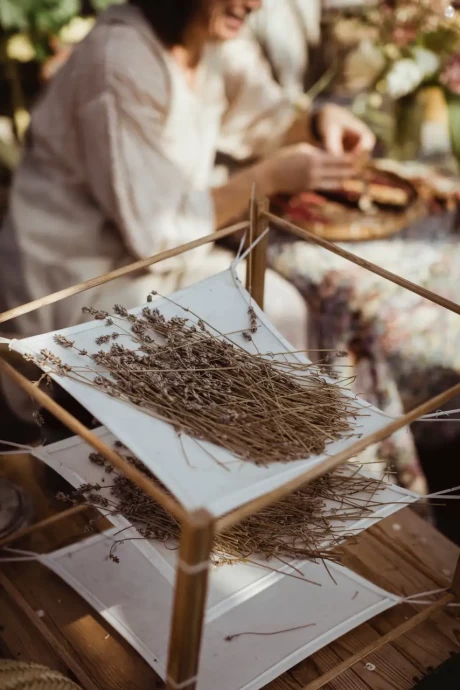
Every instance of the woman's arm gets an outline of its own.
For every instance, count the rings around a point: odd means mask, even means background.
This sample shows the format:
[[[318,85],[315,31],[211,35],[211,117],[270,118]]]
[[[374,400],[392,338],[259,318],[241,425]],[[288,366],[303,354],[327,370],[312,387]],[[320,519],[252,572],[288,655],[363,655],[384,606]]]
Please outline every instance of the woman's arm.
[[[332,104],[327,104],[318,110],[312,110],[305,107],[299,107],[297,115],[288,130],[283,141],[283,145],[290,145],[306,141],[321,146],[330,153],[339,156],[345,153],[363,154],[370,153],[375,145],[375,136],[365,124],[346,109]]]
[[[305,107],[299,107],[296,112],[297,113],[283,138],[282,145],[285,146],[289,146],[303,142],[318,143],[311,129],[312,115],[311,111]]]
[[[356,158],[350,155],[334,156],[307,143],[282,148],[270,157],[234,175],[228,183],[212,190],[216,227],[221,227],[245,211],[254,185],[258,197],[271,196],[278,193],[295,194],[311,189],[335,189],[344,178],[352,176],[356,171]]]
[[[229,42],[222,49],[222,67],[227,99],[227,109],[222,122],[219,144],[219,150],[237,160],[242,161],[266,156],[280,147],[303,142],[316,143],[337,156],[347,153],[358,154],[371,151],[375,144],[375,138],[367,126],[346,109],[329,103],[319,110],[310,108],[307,101],[298,105],[293,103],[274,80],[259,47],[253,40],[241,39]]]
[[[242,214],[248,207],[248,200],[251,196],[252,190],[254,187],[258,197],[270,196],[274,193],[270,174],[267,168],[267,162],[262,162],[233,175],[227,183],[211,190],[214,206],[216,228],[223,227],[234,219]]]

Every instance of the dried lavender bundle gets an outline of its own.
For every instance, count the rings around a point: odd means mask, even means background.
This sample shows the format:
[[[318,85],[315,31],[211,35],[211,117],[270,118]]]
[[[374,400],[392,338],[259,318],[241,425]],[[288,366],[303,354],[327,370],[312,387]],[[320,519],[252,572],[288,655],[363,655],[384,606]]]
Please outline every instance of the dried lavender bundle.
[[[376,505],[375,496],[381,487],[381,483],[358,474],[355,467],[353,473],[340,469],[321,477],[277,503],[266,508],[216,537],[213,550],[213,561],[216,565],[246,561],[254,556],[270,559],[296,558],[303,560],[325,559],[340,562],[342,554],[339,544],[343,539],[344,522],[358,520],[371,514]],[[156,502],[148,496],[131,481],[119,473],[99,453],[90,453],[89,461],[104,467],[107,474],[107,481],[100,484],[84,484],[70,495],[58,494],[58,499],[76,504],[86,503],[101,510],[105,516],[122,515],[137,528],[141,539],[154,540],[173,545],[178,543],[180,532],[180,524]],[[117,450],[128,461],[153,480],[158,481],[141,462],[118,443]],[[119,562],[115,553],[117,544],[127,540],[121,532],[115,540],[110,553],[112,560]],[[327,507],[326,501],[334,501],[339,507],[331,509]]]
[[[123,306],[115,305],[114,315],[89,309],[85,310],[97,319],[105,321],[112,331],[96,338],[96,344],[104,347],[93,353],[78,348],[75,343],[60,335],[55,340],[60,345],[78,352],[86,364],[74,369],[65,363],[54,353],[43,349],[39,361],[56,373],[95,385],[109,395],[139,407],[147,413],[171,423],[179,434],[184,433],[198,441],[208,441],[223,447],[241,459],[264,465],[275,462],[286,462],[324,453],[328,443],[353,435],[353,422],[363,413],[352,397],[346,394],[339,381],[328,381],[320,374],[328,363],[306,364],[277,358],[281,353],[267,355],[251,354],[195,315],[184,318],[174,317],[168,320],[155,308],[145,307],[140,316],[131,315]],[[250,307],[248,311],[248,328],[240,333],[242,340],[252,341],[258,326],[256,312]],[[135,350],[122,343],[128,338],[135,343]]]

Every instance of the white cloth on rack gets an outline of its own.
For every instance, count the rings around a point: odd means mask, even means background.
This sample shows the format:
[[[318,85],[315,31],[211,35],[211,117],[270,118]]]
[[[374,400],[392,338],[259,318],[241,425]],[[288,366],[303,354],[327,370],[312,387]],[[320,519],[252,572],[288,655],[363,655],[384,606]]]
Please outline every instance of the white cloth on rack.
[[[114,303],[118,301],[133,306],[143,303],[150,291],[156,290],[162,294],[168,295],[228,269],[233,259],[232,252],[219,248],[215,248],[199,262],[191,263],[187,270],[182,272],[172,272],[168,275],[145,274],[133,281],[129,276],[118,280],[113,284],[106,285],[106,289],[99,292],[97,304],[86,292],[62,303],[64,316],[66,303],[78,299],[83,305],[91,303],[101,309],[111,311]],[[267,270],[265,289],[266,311],[270,319],[284,336],[288,339],[295,349],[303,351],[306,347],[308,326],[307,321],[307,307],[299,292],[289,283],[273,271]],[[37,406],[29,396],[5,375],[0,374],[0,393],[5,396],[12,411],[23,421],[32,423]],[[244,285],[246,275],[246,262],[238,265],[238,274]]]

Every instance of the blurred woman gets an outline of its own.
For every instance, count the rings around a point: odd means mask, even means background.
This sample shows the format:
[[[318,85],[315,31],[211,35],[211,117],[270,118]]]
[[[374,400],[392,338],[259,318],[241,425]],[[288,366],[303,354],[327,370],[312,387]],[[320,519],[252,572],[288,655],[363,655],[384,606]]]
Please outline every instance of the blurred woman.
[[[332,187],[353,173],[358,153],[373,146],[373,138],[366,128],[346,112],[330,105],[312,116],[295,108],[274,81],[254,42],[237,39],[248,15],[261,7],[261,0],[132,0],[129,4],[108,9],[58,73],[33,112],[26,148],[13,184],[9,212],[0,237],[0,312],[214,231],[245,211],[254,183],[260,196]],[[149,290],[169,292],[219,269],[218,253],[208,245],[134,275],[31,313],[6,326],[22,336],[61,328],[79,322],[83,305],[109,310],[116,301],[130,307],[143,302]],[[256,162],[223,185],[210,189],[213,164],[217,149]],[[324,150],[312,145],[324,143]]]

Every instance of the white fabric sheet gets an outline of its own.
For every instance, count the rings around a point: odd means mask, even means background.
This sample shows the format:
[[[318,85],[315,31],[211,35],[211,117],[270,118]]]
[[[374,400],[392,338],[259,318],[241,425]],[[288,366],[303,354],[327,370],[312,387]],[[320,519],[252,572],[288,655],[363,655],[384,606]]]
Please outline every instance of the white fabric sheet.
[[[104,468],[93,463],[88,459],[92,449],[79,437],[73,437],[60,442],[34,450],[34,455],[40,459],[57,472],[75,488],[87,483],[110,486],[112,475],[105,472]],[[372,500],[375,504],[367,516],[359,520],[355,518],[347,520],[331,520],[331,525],[335,530],[335,536],[345,539],[358,534],[408,505],[417,501],[419,497],[411,492],[385,482],[380,482],[378,490]],[[164,545],[158,542],[141,541],[134,542],[169,581],[173,586],[177,559],[176,551],[173,544]],[[225,582],[230,574],[238,572],[240,577],[248,586],[245,596],[252,596],[250,586],[256,581],[260,587],[262,580],[267,588],[278,576],[263,568],[256,572],[250,566],[233,566],[230,572],[224,568],[219,568],[216,578]],[[95,430],[96,435],[112,447],[117,438],[105,427]],[[119,516],[109,516],[110,521],[121,530],[126,530],[131,524],[126,518]],[[339,502],[325,501],[324,508],[329,515],[334,509],[338,509],[343,517],[343,507]],[[219,597],[217,591],[211,591],[208,604],[211,608],[215,605],[221,607],[224,603]],[[354,494],[352,498],[357,505],[362,505],[370,498],[365,492]],[[278,571],[282,565],[278,560],[265,564]],[[350,467],[345,470],[348,475],[357,474],[358,468]],[[359,473],[363,476],[373,476],[361,469]],[[227,600],[225,606],[233,606],[233,600]],[[139,536],[134,528],[128,534]],[[125,531],[119,538],[126,536]],[[101,495],[110,495],[103,491]]]
[[[279,574],[270,588],[247,582],[247,573],[252,570],[256,578],[260,572],[257,566],[223,566],[212,570],[209,595],[222,600],[234,597],[234,605],[229,607],[208,606],[198,686],[199,690],[257,690],[293,666],[347,632],[398,603],[400,598],[385,592],[346,568],[328,563],[330,574],[323,564],[308,563],[301,565],[306,581]],[[173,588],[170,581],[159,572],[146,554],[136,547],[136,542],[126,542],[116,551],[121,563],[115,564],[106,558],[116,529],[109,533],[99,535],[41,558],[42,562],[60,576],[79,593],[119,632],[165,680],[166,673],[168,637],[173,597]],[[307,625],[300,629],[268,636],[244,635],[227,642],[225,637],[246,632],[276,632]],[[253,592],[251,598],[240,596],[249,586]]]
[[[110,397],[95,387],[68,378],[56,377],[60,384],[128,447],[159,479],[188,510],[204,507],[216,516],[220,516],[252,499],[260,496],[298,476],[306,470],[322,464],[328,457],[348,448],[362,435],[367,435],[387,425],[389,421],[379,411],[358,398],[357,402],[365,414],[354,428],[355,436],[328,444],[326,454],[284,464],[276,463],[266,467],[257,466],[249,462],[242,462],[222,448],[206,443],[201,447],[189,437],[182,437],[189,463],[187,463],[180,440],[172,426],[151,416],[137,408]],[[171,297],[177,304],[193,311],[222,333],[233,333],[248,328],[248,313],[249,295],[240,285],[233,268],[176,293]],[[271,353],[285,352],[293,349],[276,330],[261,311],[255,307],[261,324],[252,343],[245,342],[240,333],[228,336],[235,342],[252,352]],[[55,344],[53,332],[10,343],[13,349],[24,354],[38,355],[44,348],[56,353],[70,366],[82,366],[82,358],[72,350],[65,349]],[[95,338],[109,331],[103,321],[94,321],[90,323],[58,331],[74,341],[78,347],[85,348],[90,352],[96,351]],[[154,303],[167,318],[173,315],[195,317],[170,301],[161,299]],[[301,355],[289,354],[294,361],[309,361]],[[228,466],[223,468],[213,460],[209,453]],[[131,340],[125,336],[122,343],[129,348]],[[139,307],[132,312],[139,313],[143,307]]]

